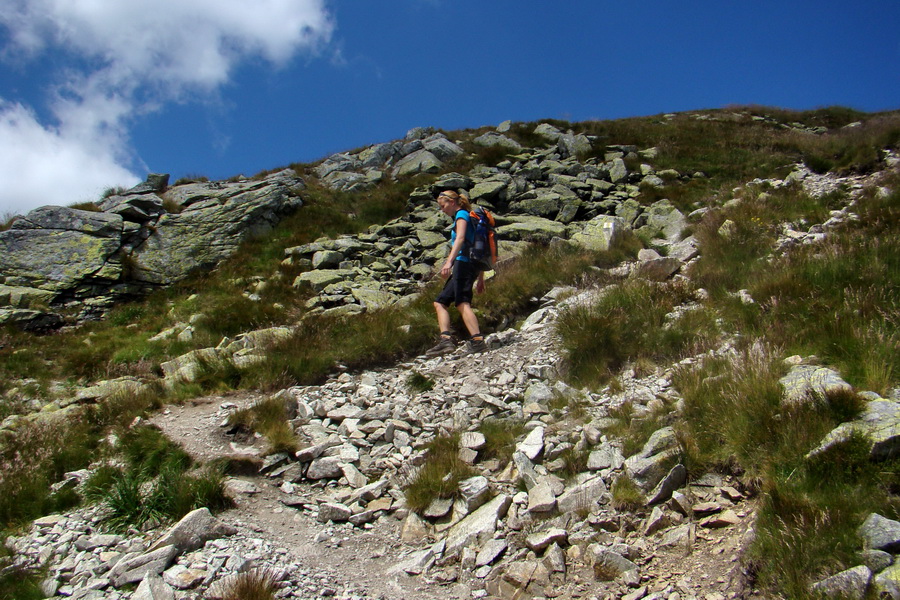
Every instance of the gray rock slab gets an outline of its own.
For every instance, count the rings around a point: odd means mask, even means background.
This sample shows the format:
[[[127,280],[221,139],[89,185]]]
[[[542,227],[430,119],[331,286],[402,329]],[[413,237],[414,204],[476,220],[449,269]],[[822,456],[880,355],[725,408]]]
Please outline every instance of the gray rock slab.
[[[557,499],[557,509],[562,513],[574,512],[584,510],[588,510],[597,499],[609,490],[601,477],[596,477],[567,489]]]
[[[568,534],[567,530],[560,528],[551,528],[547,530],[534,533],[527,536],[525,540],[525,545],[530,549],[536,552],[541,552],[553,544],[565,544],[568,540]]]
[[[876,575],[874,579],[874,585],[875,597],[880,598],[888,598],[895,599],[900,598],[900,561],[887,567]]]
[[[598,544],[592,544],[588,549],[589,555],[596,578],[602,581],[612,581],[630,571],[638,572],[638,565],[617,553]]]
[[[871,513],[859,528],[858,532],[865,542],[866,547],[873,549],[894,553],[900,552],[900,522],[886,518],[876,513]]]
[[[318,516],[318,521],[324,523],[330,521],[337,523],[348,521],[353,514],[353,510],[344,504],[333,502],[327,502],[319,505]]]
[[[119,561],[109,573],[108,577],[114,587],[121,587],[128,584],[139,583],[149,574],[160,575],[172,562],[179,553],[178,548],[172,544],[151,551]]]
[[[460,437],[460,447],[476,450],[483,449],[486,445],[486,438],[481,432],[465,432]]]
[[[342,465],[344,461],[339,457],[320,457],[312,461],[307,471],[307,478],[312,480],[329,479],[339,479],[343,474]]]
[[[872,573],[867,566],[860,565],[834,575],[816,583],[811,586],[812,591],[828,598],[840,598],[844,600],[863,600],[872,578]]]
[[[524,454],[518,451],[513,453],[513,462],[518,472],[520,478],[528,490],[532,489],[537,484],[540,477],[535,468],[534,463]]]
[[[588,459],[587,468],[592,471],[608,469],[619,469],[623,466],[625,459],[619,448],[608,443],[605,443],[591,452]]]
[[[148,574],[141,582],[132,596],[130,600],[175,600],[175,594],[173,588],[166,583],[158,574]]]
[[[832,446],[848,439],[855,433],[863,434],[871,441],[872,445],[870,453],[873,460],[886,460],[900,456],[900,402],[886,399],[879,399],[868,402],[865,409],[858,419],[849,422],[843,423],[827,434],[820,444],[808,454],[808,458],[826,451]]]
[[[835,390],[846,389],[851,389],[850,385],[840,377],[836,371],[824,367],[809,365],[797,365],[792,367],[788,374],[779,380],[783,388],[783,401],[788,404],[809,401],[812,395],[823,395]]]
[[[479,567],[492,564],[505,552],[508,547],[508,542],[504,539],[491,539],[484,543],[476,555],[476,567]]]
[[[500,494],[455,525],[450,529],[446,538],[446,555],[450,556],[455,554],[465,547],[475,544],[481,544],[493,537],[497,527],[498,520],[505,516],[512,501],[511,497],[505,494]]]
[[[576,233],[571,237],[572,241],[590,250],[605,251],[618,247],[626,240],[630,232],[624,220],[619,217],[601,215],[586,223],[583,230]]]
[[[679,464],[672,468],[669,472],[648,496],[648,505],[652,505],[667,501],[671,498],[673,493],[684,485],[687,479],[687,472],[685,467]]]
[[[528,491],[528,511],[531,513],[546,513],[551,512],[556,509],[557,505],[556,497],[550,484],[546,482],[541,482]]]
[[[491,490],[489,480],[483,476],[476,476],[467,479],[460,482],[459,486],[460,498],[465,505],[467,512],[472,512],[482,505],[489,499]]]
[[[236,528],[221,521],[212,515],[208,508],[203,507],[190,512],[171,528],[156,542],[151,546],[150,551],[171,545],[177,548],[180,553],[193,551],[201,547],[208,541],[232,535],[238,532]]]
[[[536,427],[527,434],[524,440],[517,445],[516,451],[525,455],[529,460],[533,461],[543,452],[544,446],[544,427]]]

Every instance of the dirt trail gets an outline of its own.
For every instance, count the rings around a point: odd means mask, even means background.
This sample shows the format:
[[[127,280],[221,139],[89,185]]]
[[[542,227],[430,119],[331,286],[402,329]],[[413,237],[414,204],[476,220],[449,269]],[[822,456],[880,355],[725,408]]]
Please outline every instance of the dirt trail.
[[[423,600],[437,598],[477,598],[484,594],[482,581],[468,577],[452,581],[438,581],[443,573],[456,572],[456,568],[435,570],[421,577],[389,573],[409,552],[422,549],[400,541],[401,521],[387,515],[364,528],[319,523],[308,511],[292,508],[298,504],[314,504],[335,489],[321,483],[294,484],[289,495],[280,490],[281,481],[257,475],[240,475],[234,479],[255,489],[257,493],[233,493],[237,506],[221,514],[222,519],[238,527],[244,535],[266,539],[312,573],[324,576],[343,597]],[[638,589],[597,581],[586,567],[570,567],[565,582],[555,590],[556,598],[593,598],[616,597],[628,592],[663,593],[661,599],[677,593],[681,599],[715,600],[742,596],[740,552],[743,537],[753,517],[750,502],[739,502],[734,508],[741,520],[739,525],[718,529],[693,528],[689,545],[672,548],[655,548],[659,540],[653,537],[640,538],[645,550],[640,561],[642,577]],[[262,451],[262,440],[245,440],[238,445],[222,425],[230,409],[247,407],[265,396],[251,392],[197,398],[182,405],[168,406],[150,420],[199,461]],[[478,371],[477,377],[489,378],[501,368],[503,360],[547,353],[547,336],[534,336],[502,349],[490,351],[472,363]],[[435,377],[452,376],[453,368],[446,363],[427,363],[418,359],[396,368],[422,370]],[[632,518],[633,527],[639,528],[646,513]]]

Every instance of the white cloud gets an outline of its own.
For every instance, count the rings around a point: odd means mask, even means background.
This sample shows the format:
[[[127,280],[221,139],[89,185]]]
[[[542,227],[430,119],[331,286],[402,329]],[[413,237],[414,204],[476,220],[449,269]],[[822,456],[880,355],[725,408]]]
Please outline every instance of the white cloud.
[[[20,172],[17,195],[33,186],[39,190],[46,180],[62,195],[67,186],[59,176],[66,173],[95,182],[107,180],[106,188],[125,178],[136,179],[128,170],[134,158],[128,147],[129,122],[169,101],[182,101],[197,93],[211,93],[227,82],[239,61],[260,57],[280,67],[301,51],[315,52],[330,41],[334,26],[323,0],[88,0],[0,0],[0,25],[10,32],[4,54],[23,60],[49,52],[63,52],[83,68],[53,74],[55,91],[47,101],[55,122],[41,124],[32,112],[20,105],[4,102],[0,90],[0,177]],[[0,211],[25,206],[10,190],[0,190]]]
[[[47,128],[38,122],[33,113],[20,104],[0,104],[0,181],[4,182],[0,194],[0,216],[25,212],[41,205],[63,205],[81,201],[96,201],[104,190],[112,186],[133,186],[140,180],[120,165],[122,156],[117,156],[116,142],[73,136],[61,131]]]

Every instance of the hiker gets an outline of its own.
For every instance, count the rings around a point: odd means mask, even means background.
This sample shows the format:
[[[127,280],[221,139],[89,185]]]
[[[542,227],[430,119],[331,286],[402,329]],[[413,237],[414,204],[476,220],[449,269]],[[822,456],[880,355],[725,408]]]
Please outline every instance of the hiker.
[[[434,302],[440,333],[439,342],[425,353],[432,358],[455,350],[449,307],[451,303],[455,304],[470,336],[465,349],[466,354],[482,352],[487,348],[480,330],[477,318],[471,306],[474,288],[479,294],[484,291],[484,273],[470,261],[466,253],[466,248],[474,239],[474,232],[469,213],[471,206],[468,197],[451,190],[440,192],[437,198],[440,210],[453,219],[450,242],[451,249],[447,258],[440,270],[441,276],[447,280],[442,290]]]

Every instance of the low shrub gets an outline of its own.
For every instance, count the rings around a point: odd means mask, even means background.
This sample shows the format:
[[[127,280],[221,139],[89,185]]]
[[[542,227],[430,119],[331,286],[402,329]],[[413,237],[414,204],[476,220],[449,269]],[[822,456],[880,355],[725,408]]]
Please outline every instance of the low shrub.
[[[655,431],[669,424],[672,413],[671,407],[663,405],[651,410],[638,405],[640,410],[635,408],[635,402],[628,400],[610,410],[608,415],[615,423],[603,428],[605,433],[621,442],[623,454],[627,457],[635,454],[640,451]]]
[[[0,447],[0,528],[6,528],[70,506],[73,499],[68,495],[51,494],[50,485],[60,480],[64,473],[87,467],[91,460],[99,439],[96,429],[84,417],[74,413],[67,421],[66,427],[60,427],[58,423],[41,422],[24,425],[18,429],[13,440],[8,441]]]
[[[12,551],[0,544],[0,600],[42,600],[47,596],[42,592],[40,584],[43,574],[38,572],[19,567],[13,565],[13,558]]]
[[[590,451],[586,448],[580,448],[576,446],[572,446],[563,450],[560,456],[563,466],[560,473],[563,478],[568,481],[587,471],[587,467]]]

